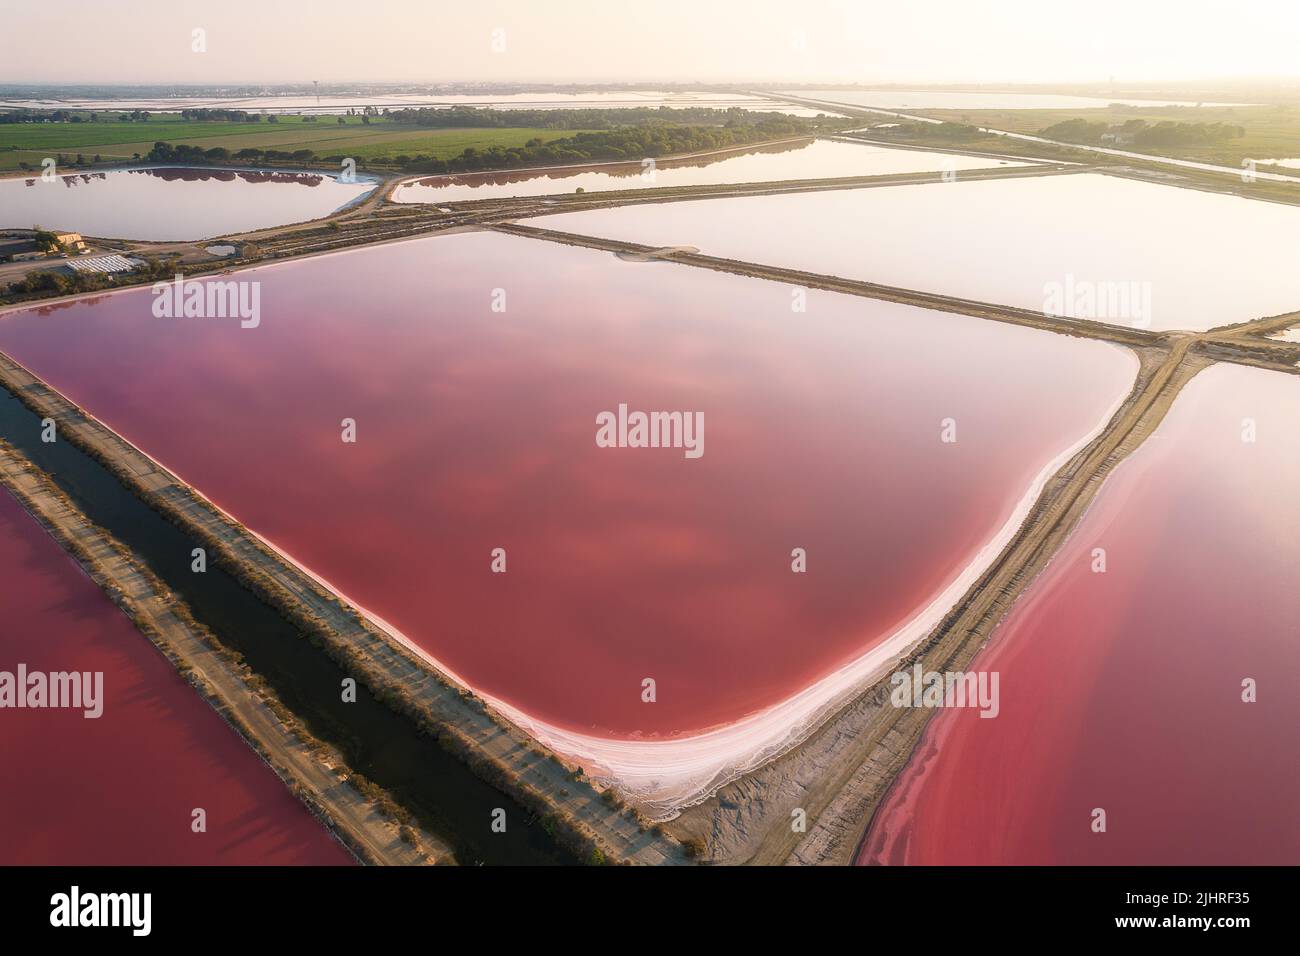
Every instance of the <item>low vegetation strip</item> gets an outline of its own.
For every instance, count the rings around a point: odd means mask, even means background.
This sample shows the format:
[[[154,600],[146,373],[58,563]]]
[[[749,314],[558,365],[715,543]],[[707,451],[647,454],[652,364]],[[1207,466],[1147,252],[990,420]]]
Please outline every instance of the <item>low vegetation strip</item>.
[[[1139,151],[1166,150],[1170,148],[1212,146],[1245,137],[1244,126],[1222,123],[1184,122],[1165,120],[1153,124],[1137,117],[1115,125],[1105,120],[1093,121],[1077,118],[1054,124],[1041,130],[1039,134],[1046,138],[1092,145],[1113,145],[1129,147]]]
[[[429,833],[401,821],[401,815],[386,794],[351,771],[338,753],[314,737],[206,628],[196,622],[185,604],[113,537],[91,523],[52,482],[9,444],[0,439],[0,481],[79,564],[214,709],[243,737],[290,789],[363,863],[408,865],[455,862],[448,847]]]
[[[489,134],[486,145],[467,145],[459,154],[442,157],[418,151],[412,154],[413,144],[398,145],[396,154],[375,155],[376,146],[367,147],[364,165],[376,165],[429,174],[457,173],[554,165],[575,165],[598,161],[638,161],[676,154],[689,154],[767,142],[784,137],[804,135],[845,126],[844,120],[810,120],[775,114],[708,111],[708,122],[687,123],[677,116],[632,122],[620,116],[618,125],[613,125],[606,111],[581,111],[596,130],[570,132],[558,136],[536,135],[515,144],[496,142],[506,118],[526,128],[549,129],[553,111],[520,117],[493,111],[465,111],[471,120],[486,120],[481,123],[450,124],[451,129],[481,128]],[[232,152],[228,147],[156,142],[145,158],[155,163],[258,161],[338,164],[348,157],[358,158],[347,142],[335,138],[296,150],[268,149],[254,144]],[[391,121],[399,126],[448,132],[448,110],[411,110],[392,114]]]
[[[115,475],[122,484],[205,547],[209,555],[288,620],[381,701],[460,756],[484,780],[508,792],[543,820],[543,826],[582,860],[593,863],[671,863],[687,861],[681,845],[657,829],[646,825],[611,791],[600,791],[576,768],[570,767],[449,677],[223,512],[192,488],[8,357],[0,354],[0,383],[34,411],[57,422],[60,434]]]
[[[698,108],[661,108],[513,110],[478,108],[379,110],[371,108],[340,116],[275,116],[229,110],[189,110],[174,114],[18,110],[0,111],[0,168],[39,169],[44,157],[56,158],[60,169],[126,161],[333,164],[350,157],[363,166],[433,173],[476,171],[601,160],[627,160],[714,149],[843,128],[848,122],[841,117],[803,118],[784,114]]]
[[[1242,159],[1300,158],[1300,110],[1294,103],[1251,106],[1197,107],[1150,107],[1115,105],[1100,109],[934,110],[924,111],[924,115],[943,120],[1143,152],[1155,152],[1179,158],[1239,167]],[[1059,136],[1050,136],[1048,130],[1055,130]]]

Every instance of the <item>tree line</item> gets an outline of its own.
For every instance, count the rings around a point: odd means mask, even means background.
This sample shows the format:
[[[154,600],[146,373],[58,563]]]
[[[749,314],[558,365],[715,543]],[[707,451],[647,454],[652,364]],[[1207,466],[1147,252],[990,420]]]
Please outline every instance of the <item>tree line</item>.
[[[873,127],[870,132],[873,137],[894,138],[907,141],[922,140],[938,143],[963,143],[990,138],[993,134],[973,125],[951,122],[933,123],[919,122],[903,122],[887,126]]]
[[[3,287],[0,297],[9,298],[37,297],[91,292],[115,287],[123,283],[152,279],[170,279],[175,273],[175,265],[152,257],[147,257],[130,272],[113,274],[82,272],[67,273],[53,270],[33,271]]]
[[[1050,125],[1039,132],[1046,138],[1091,145],[1099,145],[1108,137],[1123,144],[1146,148],[1212,146],[1234,139],[1243,138],[1247,133],[1243,126],[1219,122],[1205,123],[1166,121],[1151,124],[1141,119],[1131,119],[1120,125],[1077,118]]]
[[[157,163],[182,164],[201,162],[221,163],[233,160],[246,163],[255,161],[304,163],[318,160],[316,153],[309,148],[290,151],[270,149],[245,148],[234,152],[224,147],[205,148],[187,144],[174,144],[157,141],[145,159]]]
[[[735,107],[724,110],[699,107],[676,108],[664,107],[541,109],[498,110],[490,108],[457,106],[449,108],[408,108],[383,112],[394,123],[425,128],[497,128],[522,127],[576,130],[594,130],[662,123],[677,126],[708,125],[750,125],[756,122],[786,123],[792,126],[818,123],[820,119],[830,122],[832,118],[806,119],[781,113],[760,113]]]
[[[146,110],[136,110],[118,113],[77,111],[63,109],[47,110],[24,108],[18,108],[0,112],[0,125],[63,123],[99,123],[101,119],[108,120],[115,115],[120,122],[148,121],[152,114]]]
[[[536,136],[520,147],[465,148],[460,154],[444,159],[422,154],[405,154],[368,160],[365,165],[391,166],[406,171],[435,174],[480,171],[549,165],[575,165],[595,161],[639,160],[650,157],[711,151],[799,135],[810,135],[824,127],[820,121],[778,114],[739,113],[743,115],[728,115],[721,125],[669,125],[656,116],[656,122],[595,131],[585,131],[548,141]],[[242,162],[342,163],[344,155],[319,156],[309,148],[290,151],[249,147],[232,152],[222,147],[208,148],[157,142],[147,158],[157,163]]]

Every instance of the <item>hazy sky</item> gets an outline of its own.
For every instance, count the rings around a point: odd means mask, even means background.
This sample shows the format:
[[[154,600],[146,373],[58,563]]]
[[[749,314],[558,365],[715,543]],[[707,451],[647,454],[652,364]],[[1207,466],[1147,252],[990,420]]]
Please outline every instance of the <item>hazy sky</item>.
[[[1132,81],[1210,77],[1300,75],[1300,0],[1264,0],[1252,3],[1210,0],[630,0],[238,0],[62,0],[56,3],[0,0],[0,82],[235,83],[372,80],[447,81],[704,81],[983,82]],[[205,29],[207,52],[192,52],[192,30]],[[494,30],[504,30],[504,51],[493,51]]]

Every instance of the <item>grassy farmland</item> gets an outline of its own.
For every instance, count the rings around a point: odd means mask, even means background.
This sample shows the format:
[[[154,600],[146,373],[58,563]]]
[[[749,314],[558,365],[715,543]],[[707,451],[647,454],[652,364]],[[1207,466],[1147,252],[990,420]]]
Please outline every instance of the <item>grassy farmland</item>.
[[[476,128],[416,129],[376,116],[366,125],[359,116],[345,117],[342,125],[331,115],[310,123],[300,116],[281,116],[276,123],[184,120],[172,115],[151,116],[148,120],[121,122],[115,114],[101,114],[98,122],[0,125],[0,169],[16,169],[23,161],[38,168],[43,158],[61,153],[68,155],[82,154],[88,162],[97,154],[103,162],[127,161],[148,155],[155,142],[228,148],[232,153],[244,148],[275,149],[290,152],[307,148],[320,155],[347,155],[364,162],[404,154],[424,154],[440,159],[460,154],[466,148],[516,147],[536,138],[548,141],[575,134],[575,130],[520,128]]]
[[[1228,124],[1244,128],[1246,136],[1210,145],[1170,146],[1157,150],[1161,155],[1238,167],[1243,159],[1300,158],[1300,104],[1287,104],[1229,107],[1172,107],[1144,108],[1115,106],[1099,109],[1034,110],[926,110],[923,114],[955,123],[979,125],[1023,133],[1037,134],[1049,127],[1068,120],[1103,121],[1116,126],[1135,119],[1154,125],[1162,122]]]

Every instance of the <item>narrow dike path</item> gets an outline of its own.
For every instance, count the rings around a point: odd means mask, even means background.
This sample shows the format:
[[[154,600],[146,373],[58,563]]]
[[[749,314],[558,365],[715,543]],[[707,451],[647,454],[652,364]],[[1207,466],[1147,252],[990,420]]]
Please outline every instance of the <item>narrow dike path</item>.
[[[89,520],[53,482],[7,442],[0,440],[0,485],[7,489],[81,566],[219,714],[252,746],[288,787],[364,864],[416,865],[454,862],[450,846],[417,827],[403,826],[384,801],[373,798],[337,752],[311,735],[270,690],[251,685],[239,659],[219,644],[160,579],[141,564],[127,548]]]
[[[238,656],[256,681],[264,683],[312,736],[338,751],[347,766],[390,795],[439,849],[436,860],[452,855],[462,864],[561,864],[574,862],[574,855],[561,848],[533,811],[479,777],[442,743],[368,691],[360,678],[355,703],[342,702],[342,681],[353,674],[307,638],[284,614],[255,595],[208,549],[208,569],[203,575],[191,572],[191,550],[207,543],[168,520],[143,499],[145,495],[180,489],[160,471],[137,463],[128,467],[139,481],[134,494],[108,469],[69,440],[84,417],[11,361],[0,358],[0,420],[0,435],[35,465],[76,510],[132,552],[137,561],[191,610],[195,623],[211,632],[224,648]],[[47,414],[58,423],[58,440],[47,444],[40,440],[41,418]],[[508,824],[505,834],[491,831],[492,810],[505,808]],[[14,396],[19,393],[29,401],[45,399],[47,407],[36,413]]]
[[[684,835],[706,833],[712,856],[720,861],[762,864],[850,864],[875,812],[895,777],[907,763],[934,711],[890,706],[887,682],[879,681],[848,704],[795,751],[720,792],[715,800],[685,813],[680,823]],[[1140,348],[1141,367],[1132,392],[1101,434],[1079,452],[1049,481],[1015,538],[933,633],[897,664],[900,669],[920,662],[925,671],[965,671],[1016,599],[1048,563],[1080,519],[1110,473],[1154,431],[1185,384],[1214,360],[1191,349],[1198,337],[1172,335],[1167,346]],[[804,809],[810,822],[806,833],[793,832],[788,821],[794,807]]]

